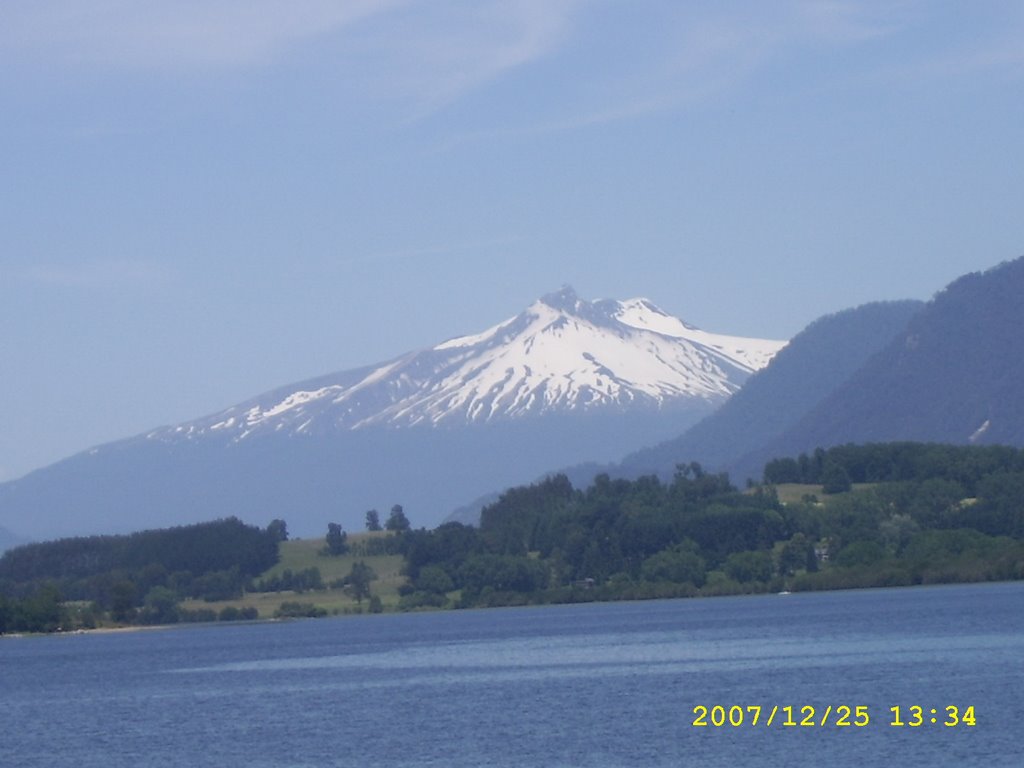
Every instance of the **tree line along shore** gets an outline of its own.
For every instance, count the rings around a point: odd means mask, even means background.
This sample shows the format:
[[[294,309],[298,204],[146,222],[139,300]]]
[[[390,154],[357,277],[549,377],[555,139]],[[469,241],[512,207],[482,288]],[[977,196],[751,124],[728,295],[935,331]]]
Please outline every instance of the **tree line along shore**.
[[[399,504],[383,522],[375,509],[366,513],[366,532],[348,532],[329,522],[324,538],[291,540],[282,518],[261,529],[234,518],[128,535],[71,538],[16,547],[0,557],[0,633],[71,631],[96,628],[333,615],[350,613],[720,595],[1024,579],[1024,451],[1010,447],[888,443],[842,446],[767,463],[762,482],[740,490],[723,474],[709,473],[696,463],[681,465],[669,482],[651,476],[628,480],[599,475],[587,488],[575,489],[563,474],[509,490],[482,511],[478,527],[449,522],[432,530],[413,529]]]

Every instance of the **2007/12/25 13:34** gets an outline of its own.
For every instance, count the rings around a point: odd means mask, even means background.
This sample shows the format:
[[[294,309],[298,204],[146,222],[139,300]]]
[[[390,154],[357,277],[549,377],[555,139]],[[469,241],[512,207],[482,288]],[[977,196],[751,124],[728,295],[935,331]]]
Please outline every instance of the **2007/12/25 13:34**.
[[[696,727],[757,726],[808,727],[867,727],[872,721],[868,705],[813,706],[775,705],[769,708],[758,705],[740,706],[709,705],[697,704],[693,709],[694,718],[691,724]],[[892,714],[888,724],[893,727],[907,727],[915,728],[926,725],[940,725],[946,727],[966,726],[971,727],[976,725],[975,707],[971,704],[963,709],[956,705],[927,709],[920,705],[898,705],[888,708]]]

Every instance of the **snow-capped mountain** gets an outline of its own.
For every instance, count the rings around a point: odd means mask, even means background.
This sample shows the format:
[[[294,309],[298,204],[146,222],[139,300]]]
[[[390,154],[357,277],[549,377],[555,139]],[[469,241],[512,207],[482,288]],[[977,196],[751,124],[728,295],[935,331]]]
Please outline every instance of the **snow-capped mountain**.
[[[455,508],[493,491],[528,482],[558,467],[617,460],[632,451],[675,437],[723,402],[783,346],[782,342],[717,335],[694,328],[644,300],[585,302],[567,288],[542,298],[516,316],[482,332],[453,339],[384,363],[283,387],[206,417],[95,448],[0,486],[0,525],[26,538],[122,532],[202,521],[232,515],[259,525],[284,517],[293,535],[322,535],[328,521],[359,530],[366,510],[401,503],[415,526],[434,526]]]
[[[238,441],[266,433],[317,434],[374,427],[452,426],[487,423],[559,412],[659,407],[684,398],[712,403],[723,400],[737,390],[749,374],[765,366],[785,342],[720,335],[702,331],[664,312],[647,299],[584,301],[568,287],[539,299],[518,315],[477,334],[459,337],[364,370],[343,372],[277,390],[195,422],[152,432],[149,439],[167,440],[216,434]]]

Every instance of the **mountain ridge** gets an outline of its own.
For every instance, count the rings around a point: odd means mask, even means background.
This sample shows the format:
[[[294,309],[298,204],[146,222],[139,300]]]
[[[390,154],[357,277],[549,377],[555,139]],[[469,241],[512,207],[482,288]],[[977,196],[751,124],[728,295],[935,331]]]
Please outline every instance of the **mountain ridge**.
[[[1024,445],[1024,340],[1019,333],[1024,324],[1024,256],[983,271],[961,276],[941,291],[873,358],[768,447],[777,456],[787,455],[848,442],[874,442],[908,440],[931,442]]]

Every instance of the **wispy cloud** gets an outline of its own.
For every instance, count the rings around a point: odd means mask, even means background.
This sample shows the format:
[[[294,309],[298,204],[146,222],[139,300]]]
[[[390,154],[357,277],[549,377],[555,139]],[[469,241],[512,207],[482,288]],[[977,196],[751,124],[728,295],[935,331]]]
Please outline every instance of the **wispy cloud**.
[[[318,40],[319,79],[327,89],[366,100],[401,101],[414,119],[427,115],[509,71],[547,55],[565,38],[572,16],[584,0],[481,0],[469,3],[442,0],[184,0],[169,3],[162,0],[39,0],[6,9],[0,36],[0,56],[35,62],[34,66],[49,68],[85,67],[102,72],[144,72],[203,73],[265,66]]]
[[[595,111],[607,120],[616,120],[727,95],[785,57],[813,57],[816,53],[858,46],[894,34],[900,26],[870,4],[808,0],[781,1],[741,5],[695,4],[683,6],[663,20],[666,28],[660,53],[647,70],[637,73],[620,92],[632,92],[633,98],[621,100],[616,108]]]
[[[185,69],[212,66],[249,65],[260,62],[297,42],[334,31],[402,4],[400,0],[349,0],[340,3],[329,0],[179,0],[170,3],[163,0],[37,0],[6,8],[0,42],[4,48],[38,52],[50,57],[115,68]]]
[[[582,4],[577,0],[504,0],[447,7],[440,3],[421,5],[400,24],[397,35],[393,26],[375,40],[380,65],[375,82],[382,93],[393,89],[418,105],[414,118],[436,111],[486,83],[494,81],[506,73],[541,59],[555,51],[571,32],[573,17]],[[414,29],[403,28],[403,24],[412,24]]]
[[[943,50],[943,30],[931,26],[943,12],[924,0],[776,0],[770,3],[658,2],[634,6],[581,0],[304,0],[90,0],[38,0],[6,7],[0,33],[0,56],[34,57],[39,66],[84,66],[119,72],[145,70],[206,73],[223,69],[263,67],[316,43],[317,78],[326,92],[353,102],[353,112],[374,101],[397,106],[397,113],[413,123],[487,87],[500,88],[515,72],[555,59],[543,87],[563,97],[524,107],[522,120],[488,131],[482,119],[475,135],[555,132],[631,119],[730,94],[782,59],[801,56],[813,70],[818,55],[907,38],[910,43],[891,56],[905,72],[934,73],[1023,66],[1018,23],[1009,31],[990,21],[971,49]],[[862,56],[859,63],[862,78],[896,65]],[[918,38],[935,39],[923,46]]]
[[[857,57],[823,68],[822,77],[843,88],[852,83],[870,83],[894,77],[895,66],[905,75],[940,77],[954,72],[1024,65],[1017,29],[1012,35],[983,25],[976,47],[963,51],[949,51],[932,28],[937,23],[933,6],[920,0],[889,2],[830,0],[779,0],[769,3],[722,4],[698,2],[660,5],[646,20],[622,30],[623,40],[588,41],[588,45],[606,43],[610,51],[617,41],[628,50],[644,53],[603,74],[578,74],[562,90],[572,96],[552,110],[528,112],[523,121],[469,131],[448,137],[438,148],[442,152],[464,143],[498,138],[554,134],[644,118],[657,113],[703,105],[714,99],[729,99],[779,64],[796,63],[812,74],[826,56],[840,61],[845,51],[858,51]],[[914,48],[907,39],[924,36],[930,43]],[[793,87],[803,87],[814,78],[805,78]]]
[[[897,25],[857,3],[793,1],[737,6],[700,3],[664,6],[645,23],[633,26],[622,34],[651,35],[648,40],[628,40],[623,43],[631,50],[645,51],[639,62],[627,62],[612,73],[590,79],[585,75],[564,89],[574,97],[561,106],[561,114],[531,115],[531,121],[453,136],[439,149],[443,151],[462,143],[501,137],[554,134],[635,119],[729,95],[782,56],[817,48],[853,46],[892,34]],[[607,40],[610,49],[618,41]]]
[[[38,264],[26,267],[22,276],[31,283],[58,287],[92,289],[125,288],[151,288],[168,284],[175,279],[175,272],[165,265],[152,261],[120,259],[88,261],[72,264]]]

